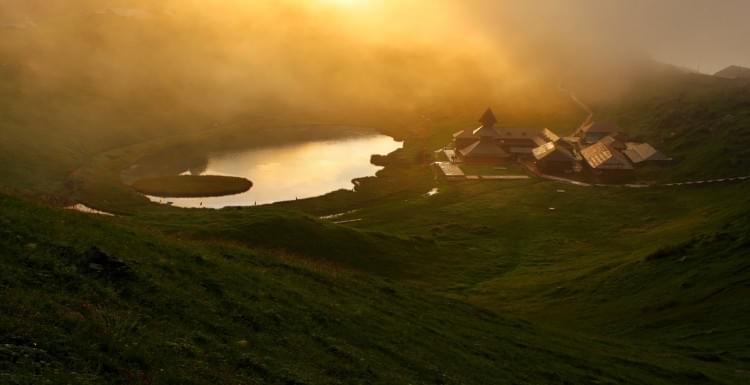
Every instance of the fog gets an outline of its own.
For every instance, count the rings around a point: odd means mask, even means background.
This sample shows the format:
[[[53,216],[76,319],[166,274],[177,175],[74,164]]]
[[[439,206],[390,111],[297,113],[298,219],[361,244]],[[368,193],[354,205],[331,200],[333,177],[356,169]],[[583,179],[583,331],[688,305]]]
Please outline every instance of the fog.
[[[713,73],[731,64],[750,66],[750,25],[747,21],[747,16],[750,12],[750,3],[746,0],[724,0],[720,1],[700,0],[621,0],[532,0],[528,1],[486,1],[479,14],[485,15],[485,23],[499,27],[498,31],[506,33],[516,30],[523,36],[519,40],[521,44],[533,40],[570,50],[587,58],[638,53],[660,61],[708,73]],[[503,29],[503,23],[498,23],[498,16],[507,24],[507,28]]]
[[[560,1],[423,0],[382,1],[366,0],[292,0],[274,1],[230,0],[101,1],[95,0],[0,0],[0,64],[26,95],[58,95],[80,90],[98,101],[120,102],[170,114],[188,113],[222,120],[240,114],[290,110],[305,111],[323,116],[373,110],[409,113],[449,106],[515,100],[519,109],[533,102],[538,109],[546,94],[555,92],[559,84],[589,91],[593,95],[612,95],[627,87],[628,75],[644,68],[652,59],[710,73],[730,64],[750,65],[750,24],[743,20],[750,11],[750,2],[739,0],[710,1],[700,0],[621,1],[571,0]]]

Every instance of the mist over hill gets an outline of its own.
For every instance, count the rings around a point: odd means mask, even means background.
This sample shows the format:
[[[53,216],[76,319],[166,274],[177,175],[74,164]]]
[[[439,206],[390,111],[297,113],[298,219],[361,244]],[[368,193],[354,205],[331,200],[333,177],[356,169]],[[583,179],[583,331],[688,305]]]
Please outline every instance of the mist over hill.
[[[221,117],[241,113],[267,110],[270,105],[333,113],[374,109],[404,112],[471,101],[483,102],[513,98],[521,106],[552,91],[560,82],[607,90],[633,66],[647,61],[646,55],[633,56],[635,49],[613,49],[600,42],[584,49],[571,35],[551,34],[522,10],[491,10],[488,22],[469,12],[486,6],[478,2],[474,9],[455,2],[409,2],[383,5],[370,3],[356,7],[336,6],[334,1],[305,2],[288,1],[265,4],[237,1],[205,2],[126,2],[119,6],[104,6],[98,2],[79,0],[53,4],[5,1],[0,6],[8,22],[26,27],[10,30],[1,44],[5,66],[16,69],[14,76],[28,92],[57,92],[73,85],[118,103],[151,100],[166,112],[173,109]],[[519,19],[504,16],[512,11]]]
[[[750,82],[704,74],[732,63],[748,66],[746,0],[570,1],[410,0],[163,0],[0,0],[0,384],[21,384],[441,384],[741,384],[750,376],[750,123]],[[661,161],[635,165],[624,182],[580,181],[574,169],[550,176],[540,173],[533,152],[489,164],[455,162],[456,132],[491,148],[510,140],[486,141],[502,127],[536,147],[564,145],[571,157],[585,148],[572,136],[585,120],[611,128],[606,151],[634,144],[658,150]],[[226,155],[227,173],[273,173],[286,198],[296,197],[299,178],[314,181],[351,163],[353,152],[375,170],[321,196],[211,210],[202,200],[215,191],[227,194],[259,185],[252,174],[233,179],[211,164],[212,154]],[[376,132],[395,152],[373,156],[372,144],[354,146],[344,138]],[[191,208],[178,208],[172,197],[150,200],[132,186],[151,194],[200,196]],[[436,173],[445,159],[466,178],[455,182]],[[327,148],[308,144],[334,140],[340,155],[326,159]],[[478,116],[488,109],[481,124],[498,123],[474,137]],[[257,152],[240,163],[236,151]]]

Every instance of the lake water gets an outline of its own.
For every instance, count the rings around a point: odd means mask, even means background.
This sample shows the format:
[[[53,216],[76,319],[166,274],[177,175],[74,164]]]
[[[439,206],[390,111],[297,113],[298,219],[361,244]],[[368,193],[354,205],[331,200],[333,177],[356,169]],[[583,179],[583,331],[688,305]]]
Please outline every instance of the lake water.
[[[353,188],[353,179],[375,175],[381,168],[370,163],[370,157],[374,154],[388,154],[401,147],[401,143],[382,135],[370,135],[330,141],[319,141],[276,147],[250,149],[242,152],[214,154],[209,155],[207,167],[201,174],[245,177],[253,182],[253,186],[248,192],[230,196],[203,198],[168,198],[148,197],[153,201],[163,203],[172,202],[173,206],[219,208],[230,206],[248,206],[320,196],[336,190]]]

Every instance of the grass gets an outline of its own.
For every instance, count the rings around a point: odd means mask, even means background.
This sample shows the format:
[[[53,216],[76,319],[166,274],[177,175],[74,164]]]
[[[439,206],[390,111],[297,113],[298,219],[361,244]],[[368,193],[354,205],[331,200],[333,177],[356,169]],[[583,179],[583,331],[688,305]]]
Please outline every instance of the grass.
[[[360,179],[356,191],[338,191],[319,198],[234,210],[180,209],[153,204],[121,183],[122,171],[147,156],[167,151],[203,153],[208,148],[252,141],[241,127],[156,137],[147,129],[162,122],[149,112],[130,120],[108,111],[92,117],[92,125],[121,118],[144,130],[123,135],[124,127],[103,133],[80,130],[80,143],[54,135],[36,143],[23,127],[43,127],[38,120],[8,109],[1,121],[6,168],[0,176],[7,194],[0,194],[0,265],[0,383],[272,383],[431,383],[435,384],[492,383],[633,383],[638,384],[745,383],[750,341],[748,301],[750,185],[741,183],[645,189],[577,187],[539,180],[480,183],[440,184],[433,179],[424,151],[441,147],[471,116],[442,117],[408,130],[388,127],[406,140],[404,149],[381,160],[387,166],[376,177]],[[597,111],[618,121],[633,137],[643,137],[679,161],[673,167],[638,170],[638,179],[662,182],[746,173],[743,148],[747,148],[747,87],[690,74],[654,80],[618,103],[596,106]],[[118,214],[115,218],[100,218],[43,206],[59,197]],[[91,249],[95,247],[126,267],[127,274],[118,275],[92,267]],[[559,116],[536,116],[562,134],[576,126],[579,116],[568,112]],[[358,220],[340,226],[319,217],[342,213],[335,221]],[[63,132],[71,131],[64,113],[55,120]],[[267,131],[276,141],[291,133]],[[531,118],[517,124],[537,125]],[[438,195],[424,194],[439,186]]]
[[[223,176],[205,175],[180,175],[176,176],[168,176],[138,179],[131,186],[139,192],[148,195],[160,197],[209,197],[231,195],[246,192],[252,187],[252,182],[244,178]]]
[[[629,347],[610,342],[574,339],[512,318],[501,317],[466,304],[379,279],[318,265],[289,263],[295,259],[225,244],[175,240],[139,230],[116,218],[105,219],[45,208],[0,196],[0,205],[5,215],[0,280],[4,301],[0,302],[0,374],[6,383],[152,383],[156,384],[247,383],[445,383],[484,383],[486,379],[519,384],[586,382],[669,383],[673,380],[703,378],[711,367],[672,357],[655,366],[647,361],[658,352],[640,351],[640,357],[623,361],[617,357],[629,355]],[[132,274],[123,278],[110,278],[89,268],[85,251],[93,245],[116,257],[132,269]]]

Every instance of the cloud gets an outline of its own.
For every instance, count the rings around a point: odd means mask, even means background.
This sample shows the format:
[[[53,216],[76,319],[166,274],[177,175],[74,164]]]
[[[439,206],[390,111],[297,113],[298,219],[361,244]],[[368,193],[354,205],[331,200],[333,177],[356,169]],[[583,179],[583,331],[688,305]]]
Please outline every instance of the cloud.
[[[502,39],[502,35],[521,36],[518,40],[520,44],[540,42],[579,54],[583,57],[599,56],[632,57],[636,55],[644,55],[673,64],[694,68],[700,67],[707,71],[714,71],[731,64],[750,65],[750,23],[746,22],[750,9],[750,3],[745,0],[724,0],[720,1],[700,0],[622,0],[541,0],[517,1],[470,1],[465,4],[476,11],[475,15],[483,20],[489,31]]]
[[[11,25],[35,25],[0,42],[3,60],[17,62],[27,87],[48,92],[86,86],[107,100],[157,104],[166,112],[186,111],[223,117],[276,105],[334,113],[373,108],[412,112],[432,106],[505,99],[544,88],[552,89],[560,82],[608,94],[628,83],[625,74],[651,58],[712,70],[725,64],[747,62],[749,28],[742,16],[748,14],[747,1],[662,0],[655,1],[539,0],[520,1],[474,0],[417,0],[387,1],[285,0],[272,2],[240,0],[111,1],[105,5],[95,0],[0,0],[0,12]]]

